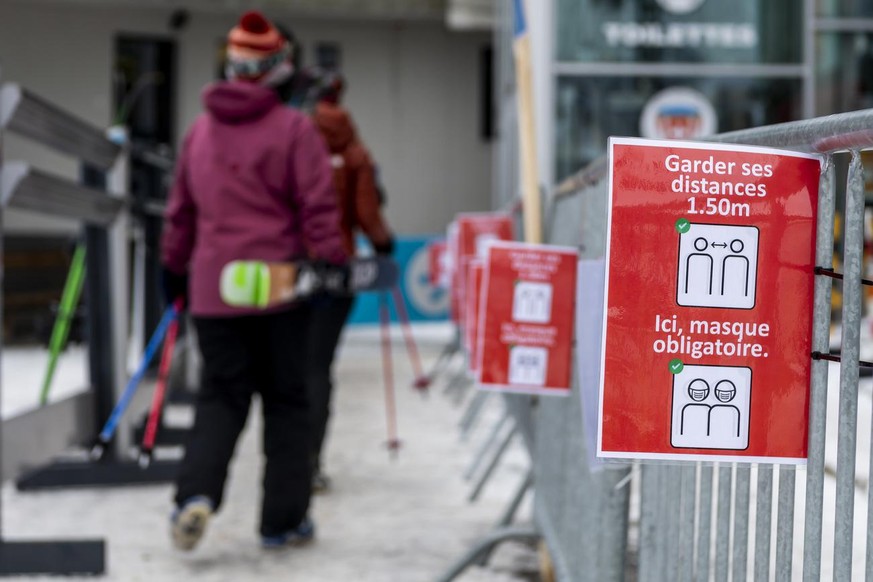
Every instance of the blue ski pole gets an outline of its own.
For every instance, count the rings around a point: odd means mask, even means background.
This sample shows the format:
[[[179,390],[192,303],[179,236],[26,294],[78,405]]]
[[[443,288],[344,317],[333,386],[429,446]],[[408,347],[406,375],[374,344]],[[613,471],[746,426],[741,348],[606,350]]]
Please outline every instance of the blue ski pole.
[[[165,311],[156,329],[150,338],[139,366],[130,379],[118,402],[110,415],[91,450],[90,456],[94,460],[99,460],[103,455],[107,445],[111,440],[117,428],[119,421],[129,405],[144,375],[155,356],[166,334],[171,322],[178,316],[177,310],[171,305]]]

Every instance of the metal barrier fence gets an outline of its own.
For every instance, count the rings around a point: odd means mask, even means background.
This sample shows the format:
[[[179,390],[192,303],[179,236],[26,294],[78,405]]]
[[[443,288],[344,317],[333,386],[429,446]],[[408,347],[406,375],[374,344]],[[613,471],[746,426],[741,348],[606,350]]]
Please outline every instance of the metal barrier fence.
[[[551,553],[559,579],[566,582],[624,580],[627,573],[635,570],[640,581],[709,580],[817,580],[828,578],[842,582],[861,579],[873,580],[873,490],[855,478],[858,440],[859,365],[861,336],[864,205],[864,179],[860,151],[873,147],[873,109],[717,135],[710,141],[767,146],[824,155],[819,195],[816,262],[814,312],[813,352],[829,353],[832,283],[834,258],[843,265],[842,322],[839,374],[838,417],[827,422],[829,363],[822,358],[812,361],[808,463],[805,478],[796,479],[795,467],[765,465],[684,463],[639,465],[639,471],[613,464],[599,471],[588,465],[577,381],[571,403],[541,398],[536,405],[535,480],[535,518]],[[583,259],[603,257],[605,248],[607,191],[605,159],[591,164],[560,186],[548,212],[548,243],[578,245]],[[842,253],[834,255],[835,175],[843,153],[848,153]],[[866,556],[853,534],[863,518],[853,505],[864,492],[867,498]],[[836,456],[831,479],[826,483],[826,457]],[[825,517],[833,515],[833,530],[824,527]],[[825,485],[830,496],[832,490],[834,503],[825,504]]]

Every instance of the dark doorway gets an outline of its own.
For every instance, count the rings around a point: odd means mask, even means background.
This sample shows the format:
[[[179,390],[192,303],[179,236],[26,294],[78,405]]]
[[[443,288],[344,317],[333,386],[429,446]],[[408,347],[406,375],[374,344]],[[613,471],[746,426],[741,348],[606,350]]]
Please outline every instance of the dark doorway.
[[[175,43],[170,40],[156,38],[129,36],[118,36],[115,45],[115,63],[113,74],[115,122],[126,123],[133,138],[140,142],[147,141],[153,144],[171,144],[174,139],[175,55]]]
[[[175,139],[176,49],[174,41],[161,38],[122,35],[115,39],[115,61],[112,73],[114,94],[113,99],[115,113],[112,122],[127,125],[133,151],[148,150],[166,155],[171,151]],[[145,331],[147,336],[157,325],[163,309],[160,287],[160,267],[159,246],[162,218],[139,211],[134,218],[140,223],[145,256],[145,275],[144,288],[133,292],[144,293],[145,313]],[[166,171],[146,163],[134,155],[130,164],[130,190],[138,208],[145,208],[148,202],[165,201],[170,178]],[[143,252],[141,247],[134,251]]]

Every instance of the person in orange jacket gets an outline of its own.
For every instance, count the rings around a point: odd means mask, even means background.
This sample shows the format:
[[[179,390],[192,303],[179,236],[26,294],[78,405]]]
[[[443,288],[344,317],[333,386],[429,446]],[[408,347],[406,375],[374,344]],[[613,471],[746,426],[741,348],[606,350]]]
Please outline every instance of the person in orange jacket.
[[[315,123],[326,142],[331,155],[334,183],[339,199],[340,221],[343,245],[350,256],[355,254],[355,234],[359,229],[368,238],[377,254],[390,255],[393,251],[394,239],[380,211],[380,196],[374,164],[368,151],[359,138],[350,114],[338,104],[345,84],[342,78],[336,71],[321,72],[318,79],[319,95],[313,113]],[[309,343],[310,355],[309,392],[313,415],[312,459],[313,463],[313,491],[323,491],[329,488],[329,481],[321,468],[321,458],[330,411],[332,388],[332,366],[343,327],[353,306],[354,297],[326,297],[313,307]]]

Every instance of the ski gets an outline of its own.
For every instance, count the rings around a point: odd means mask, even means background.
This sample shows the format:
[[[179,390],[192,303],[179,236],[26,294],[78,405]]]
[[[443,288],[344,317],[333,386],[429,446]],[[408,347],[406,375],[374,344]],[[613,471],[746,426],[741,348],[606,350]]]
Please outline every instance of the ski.
[[[234,261],[226,265],[222,271],[220,282],[221,298],[229,305],[241,307],[255,307],[264,309],[306,297],[320,291],[336,294],[345,294],[367,291],[389,289],[397,283],[398,273],[396,262],[387,257],[371,257],[352,260],[348,265],[338,266],[301,262]]]

